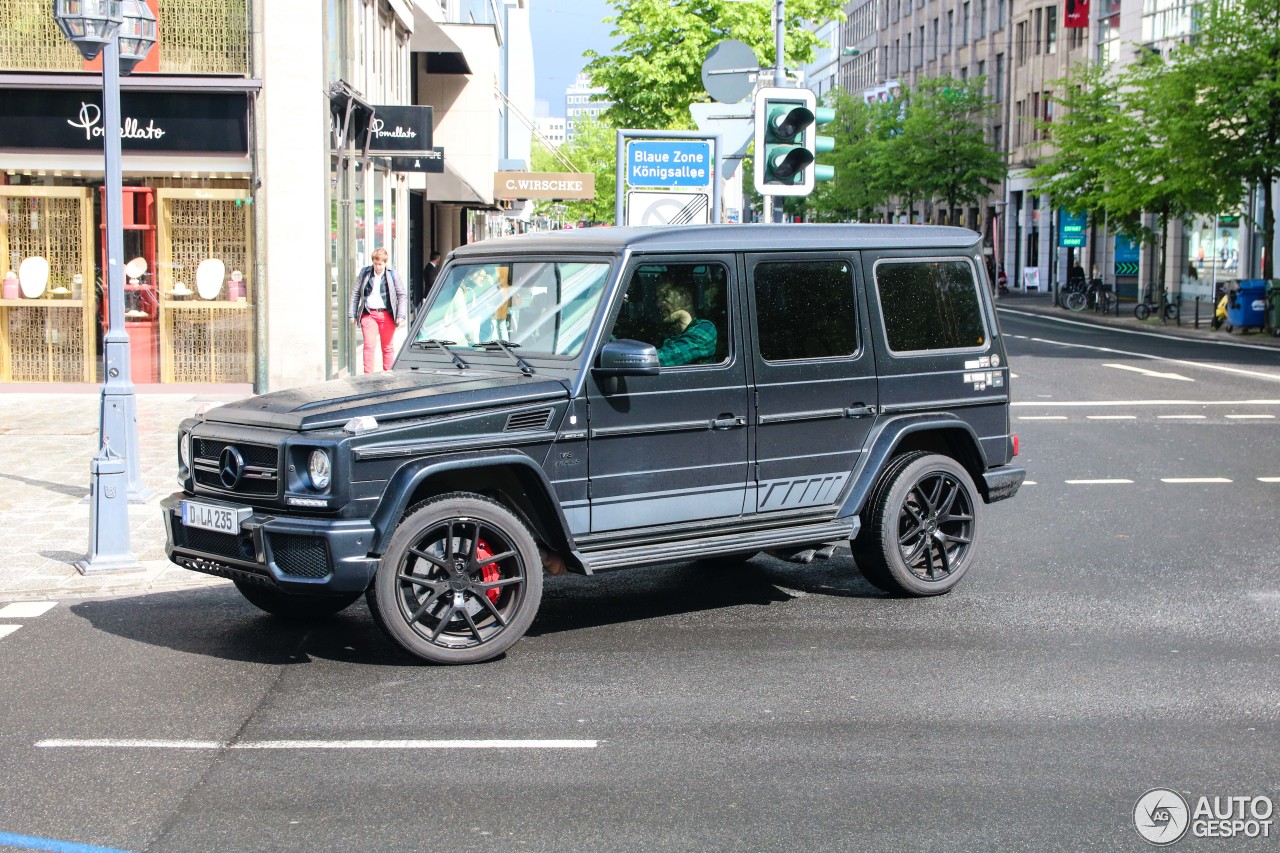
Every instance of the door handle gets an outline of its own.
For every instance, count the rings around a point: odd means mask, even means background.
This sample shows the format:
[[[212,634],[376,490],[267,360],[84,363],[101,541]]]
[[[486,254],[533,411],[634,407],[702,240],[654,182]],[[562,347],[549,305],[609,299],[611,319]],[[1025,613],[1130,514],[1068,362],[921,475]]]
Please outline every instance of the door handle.
[[[725,430],[743,426],[745,425],[745,418],[741,416],[735,416],[727,415],[711,420],[711,428],[715,430]]]
[[[853,418],[862,417],[876,414],[876,406],[868,406],[861,403],[858,403],[853,406],[845,409],[843,414],[847,417]]]

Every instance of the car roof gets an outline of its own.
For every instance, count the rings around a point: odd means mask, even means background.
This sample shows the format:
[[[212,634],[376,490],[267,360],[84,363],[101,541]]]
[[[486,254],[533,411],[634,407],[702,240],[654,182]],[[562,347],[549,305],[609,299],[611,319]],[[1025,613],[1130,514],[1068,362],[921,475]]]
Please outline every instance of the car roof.
[[[962,249],[972,247],[980,238],[976,232],[959,227],[879,224],[725,224],[648,227],[596,227],[532,233],[489,239],[457,248],[451,255],[459,260],[492,254],[529,253],[594,252],[620,253],[626,250],[649,253],[672,252],[797,251],[831,249]]]

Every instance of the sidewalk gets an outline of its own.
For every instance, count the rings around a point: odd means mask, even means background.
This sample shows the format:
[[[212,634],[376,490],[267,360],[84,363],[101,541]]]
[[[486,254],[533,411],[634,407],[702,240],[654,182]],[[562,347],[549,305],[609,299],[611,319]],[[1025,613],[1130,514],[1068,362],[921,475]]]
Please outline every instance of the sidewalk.
[[[1254,330],[1246,334],[1237,331],[1229,333],[1224,330],[1213,331],[1209,324],[1213,314],[1213,306],[1206,301],[1201,301],[1199,329],[1194,326],[1194,303],[1184,303],[1181,325],[1173,321],[1164,322],[1154,317],[1139,322],[1133,314],[1134,302],[1119,303],[1119,314],[1104,315],[1089,308],[1076,312],[1056,306],[1051,295],[1046,292],[1027,293],[1011,289],[1009,293],[1000,296],[996,302],[997,309],[1006,309],[1027,312],[1049,317],[1185,339],[1225,342],[1254,345],[1280,350],[1280,337]]]
[[[142,482],[156,492],[146,504],[130,505],[130,547],[143,568],[136,572],[81,576],[73,564],[88,552],[89,506],[87,500],[91,460],[98,451],[99,389],[86,387],[83,392],[43,391],[31,393],[0,393],[0,530],[0,602],[37,597],[138,593],[229,582],[179,568],[166,561],[159,500],[179,488],[176,479],[176,427],[205,403],[228,402],[236,397],[226,392],[163,393],[139,390],[137,396]],[[1112,326],[1172,337],[1225,341],[1280,349],[1280,338],[1258,332],[1246,335],[1211,331],[1205,318],[1197,331],[1188,320],[1181,325],[1153,320],[1139,322],[1133,316],[1131,303],[1121,303],[1120,315],[1103,316],[1088,309],[1076,313],[1054,306],[1049,294],[1013,292],[997,300],[997,307],[1079,322]]]
[[[90,510],[87,500],[91,460],[98,451],[99,388],[86,388],[85,392],[0,393],[0,562],[0,602],[41,597],[146,592],[230,582],[179,568],[166,560],[159,500],[179,488],[176,478],[176,426],[205,403],[228,402],[234,397],[202,393],[160,393],[140,391],[136,395],[142,483],[156,492],[146,503],[129,505],[130,549],[143,568],[139,571],[82,577],[73,564],[88,551]]]

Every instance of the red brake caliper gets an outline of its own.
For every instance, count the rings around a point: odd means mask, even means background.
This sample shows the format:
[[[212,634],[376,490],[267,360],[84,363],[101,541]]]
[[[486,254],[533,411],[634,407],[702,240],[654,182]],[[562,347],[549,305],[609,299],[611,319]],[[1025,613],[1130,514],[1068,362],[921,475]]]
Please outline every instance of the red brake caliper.
[[[497,562],[492,562],[481,566],[481,578],[484,583],[492,583],[500,580],[500,572]],[[493,556],[494,552],[484,539],[480,539],[477,544],[476,551],[477,560],[484,560]],[[491,603],[497,604],[499,596],[499,590],[495,588],[487,591],[486,594]]]

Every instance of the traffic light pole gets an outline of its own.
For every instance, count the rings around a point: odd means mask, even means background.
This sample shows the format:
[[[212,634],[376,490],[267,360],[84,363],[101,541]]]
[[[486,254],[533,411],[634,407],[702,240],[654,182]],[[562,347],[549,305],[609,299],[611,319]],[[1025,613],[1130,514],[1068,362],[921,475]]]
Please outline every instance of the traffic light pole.
[[[786,82],[784,53],[785,27],[785,0],[775,0],[774,16],[775,32],[774,87],[784,87]],[[762,212],[765,223],[782,222],[780,211],[775,211],[775,195],[762,195]],[[755,169],[764,168],[764,152],[757,151]],[[757,121],[762,120],[757,116]]]

